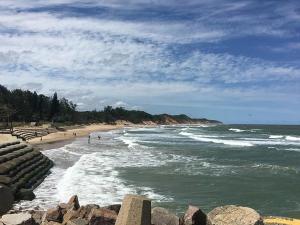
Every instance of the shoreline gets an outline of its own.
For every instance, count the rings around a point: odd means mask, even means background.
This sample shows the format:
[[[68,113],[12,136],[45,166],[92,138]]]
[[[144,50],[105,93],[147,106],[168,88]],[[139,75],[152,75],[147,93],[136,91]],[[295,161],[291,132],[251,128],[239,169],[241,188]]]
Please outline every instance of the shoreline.
[[[41,150],[49,150],[49,149],[62,147],[73,142],[76,138],[85,137],[89,135],[94,132],[97,132],[114,130],[122,128],[126,126],[122,124],[113,125],[99,124],[94,124],[90,125],[87,125],[83,127],[64,131],[61,131],[49,134],[45,136],[43,136],[42,141],[40,137],[29,140],[28,143],[37,148]],[[76,136],[73,135],[73,133],[76,133]]]

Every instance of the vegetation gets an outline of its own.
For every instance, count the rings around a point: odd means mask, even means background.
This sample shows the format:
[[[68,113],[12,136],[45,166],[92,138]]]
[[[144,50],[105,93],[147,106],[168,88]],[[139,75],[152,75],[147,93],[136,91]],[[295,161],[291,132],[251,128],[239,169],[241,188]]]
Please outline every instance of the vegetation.
[[[201,120],[194,120],[185,115],[179,115],[173,116],[165,114],[159,115],[152,115],[143,111],[135,110],[127,110],[122,107],[113,108],[112,106],[107,106],[101,111],[76,111],[76,104],[64,98],[59,99],[56,92],[51,98],[47,96],[26,90],[26,91],[19,89],[9,91],[5,86],[0,85],[0,120],[5,121],[9,120],[16,122],[36,122],[49,121],[59,123],[71,124],[78,123],[90,123],[99,122],[114,123],[118,120],[123,120],[135,123],[141,123],[144,121],[150,121],[161,124],[172,123],[182,123],[197,122]],[[202,118],[201,122],[209,121]]]

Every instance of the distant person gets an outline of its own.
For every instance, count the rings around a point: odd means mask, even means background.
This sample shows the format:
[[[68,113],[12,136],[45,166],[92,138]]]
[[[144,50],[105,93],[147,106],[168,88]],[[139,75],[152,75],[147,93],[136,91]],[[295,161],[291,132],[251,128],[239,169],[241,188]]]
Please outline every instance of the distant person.
[[[91,136],[89,134],[88,139],[88,143],[90,143]]]
[[[43,139],[41,135],[40,141],[44,140]]]
[[[100,134],[98,137],[98,140],[102,139],[101,138]]]

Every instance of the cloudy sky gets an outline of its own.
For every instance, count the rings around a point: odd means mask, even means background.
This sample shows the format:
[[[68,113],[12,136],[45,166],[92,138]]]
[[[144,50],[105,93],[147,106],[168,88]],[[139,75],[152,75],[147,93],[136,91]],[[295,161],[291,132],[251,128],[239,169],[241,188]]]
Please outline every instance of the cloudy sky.
[[[12,89],[17,88],[27,89],[50,95],[55,91],[77,103],[80,110],[93,109],[101,109],[107,104],[145,110],[151,113],[185,113],[191,116],[218,119],[228,123],[300,123],[300,0],[294,0],[162,0],[0,0],[0,83]]]

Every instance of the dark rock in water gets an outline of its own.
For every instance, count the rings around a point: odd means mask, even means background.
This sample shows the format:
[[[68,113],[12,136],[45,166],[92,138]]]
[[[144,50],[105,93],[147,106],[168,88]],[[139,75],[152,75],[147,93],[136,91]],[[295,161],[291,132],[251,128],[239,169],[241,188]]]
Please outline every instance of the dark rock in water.
[[[58,206],[55,208],[48,209],[45,215],[45,220],[49,222],[51,221],[61,223],[63,220],[63,216],[61,208]]]
[[[88,218],[89,222],[89,225],[114,225],[116,221],[117,217],[117,216],[116,212],[108,209],[101,208],[99,209],[93,209],[90,214]]]
[[[68,221],[67,225],[87,225],[90,223],[86,220],[81,218],[76,218],[78,219],[75,219]]]
[[[176,215],[171,213],[166,209],[160,207],[156,207],[152,209],[151,224],[156,225],[179,225],[179,219]]]
[[[111,205],[104,207],[104,208],[115,211],[118,215],[121,208],[121,204],[113,204],[115,205]]]
[[[226,206],[218,207],[209,212],[207,216],[207,224],[212,225],[262,225],[264,224],[262,219],[260,215],[253,209],[246,207],[237,206],[233,205],[228,205]]]
[[[35,198],[35,194],[34,194],[32,189],[27,189],[24,188],[20,189],[16,195],[16,199],[21,200],[26,200],[31,201]]]
[[[5,186],[0,184],[0,197],[1,201],[0,206],[0,215],[1,215],[7,212],[12,206],[14,201],[14,197],[13,194],[9,188]]]
[[[69,200],[67,204],[69,207],[69,208],[73,208],[72,207],[76,210],[80,208],[79,199],[78,201],[78,197],[79,196],[76,195],[72,196]]]
[[[4,224],[7,225],[36,225],[36,224],[30,213],[18,213],[16,214],[9,214],[3,215],[0,221]]]
[[[181,225],[206,225],[207,221],[207,217],[205,213],[201,211],[198,207],[192,206],[190,205],[188,208],[188,209],[182,219]]]

